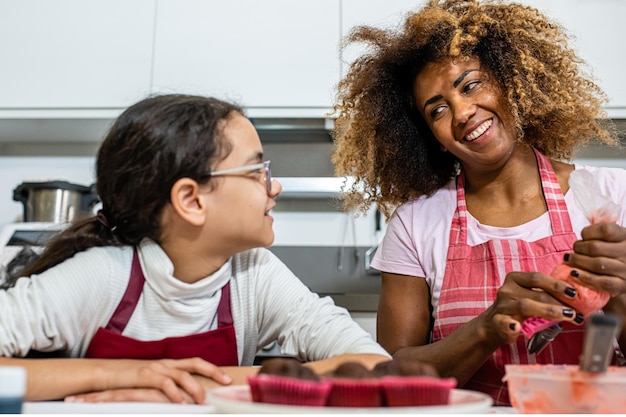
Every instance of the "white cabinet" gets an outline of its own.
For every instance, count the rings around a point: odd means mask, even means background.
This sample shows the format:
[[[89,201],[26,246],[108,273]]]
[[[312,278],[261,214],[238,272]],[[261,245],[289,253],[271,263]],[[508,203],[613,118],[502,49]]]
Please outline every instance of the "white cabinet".
[[[351,29],[359,25],[367,25],[379,28],[395,28],[403,25],[406,14],[410,11],[418,8],[425,4],[427,0],[387,0],[383,1],[373,0],[342,0],[342,36],[344,37],[348,35]],[[345,75],[351,62],[364,52],[363,46],[355,44],[347,47],[342,51],[342,64],[341,69],[342,75]]]
[[[405,14],[412,10],[419,8],[426,3],[426,0],[388,0],[384,1],[372,0],[342,0],[342,26],[345,34],[353,27],[357,25],[365,24],[377,27],[393,27],[403,24]]]
[[[341,41],[354,26],[361,24],[389,27],[402,25],[406,13],[423,5],[426,0],[134,0],[0,0],[0,120],[13,117],[32,118],[50,109],[49,117],[113,117],[130,104],[151,93],[179,92],[212,95],[235,101],[251,110],[249,115],[323,117],[334,102],[337,83],[351,61],[362,52],[355,44],[341,53]],[[610,96],[610,116],[626,118],[626,84],[621,80],[626,61],[626,26],[621,22],[626,14],[626,0],[520,0],[539,8],[560,21],[577,36],[574,45],[593,68],[599,84]]]
[[[150,83],[155,0],[53,0],[0,0],[0,50],[2,63],[0,67],[0,109],[69,108],[123,108],[150,92]]]
[[[536,7],[562,24],[576,38],[571,41],[581,58],[585,59],[595,76],[598,83],[608,95],[610,102],[607,107],[610,114],[619,117],[626,117],[626,84],[624,80],[624,68],[626,64],[626,25],[623,21],[626,17],[626,0],[523,0],[523,3]]]
[[[180,92],[211,95],[235,101],[247,107],[266,108],[279,108],[292,107],[329,109],[334,99],[334,90],[339,77],[339,0],[237,0],[221,1],[199,0],[158,0],[155,47],[153,91],[158,92]]]

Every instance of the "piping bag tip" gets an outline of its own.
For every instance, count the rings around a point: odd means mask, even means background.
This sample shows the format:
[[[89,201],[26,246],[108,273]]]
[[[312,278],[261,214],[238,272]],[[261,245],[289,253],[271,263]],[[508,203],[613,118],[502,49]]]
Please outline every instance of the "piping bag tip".
[[[562,330],[562,326],[559,322],[532,335],[528,342],[527,346],[529,353],[533,354],[537,354],[541,352]]]

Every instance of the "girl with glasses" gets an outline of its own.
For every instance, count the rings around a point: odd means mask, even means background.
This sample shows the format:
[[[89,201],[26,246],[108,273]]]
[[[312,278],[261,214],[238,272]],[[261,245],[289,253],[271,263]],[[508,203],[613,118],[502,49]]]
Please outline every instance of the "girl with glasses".
[[[56,237],[13,287],[0,294],[0,363],[26,366],[29,382],[26,400],[67,399],[77,401],[163,401],[204,403],[206,387],[235,382],[244,383],[258,350],[276,339],[284,352],[306,362],[318,372],[325,372],[343,361],[356,360],[370,367],[390,356],[351,319],[347,311],[309,291],[278,258],[266,249],[274,240],[272,209],[282,188],[280,182],[271,179],[270,162],[263,159],[263,148],[256,130],[239,107],[216,99],[182,95],[166,95],[148,98],[130,107],[116,120],[97,153],[97,190],[103,205],[97,215],[77,222]],[[33,350],[41,352],[60,351],[64,359],[18,359]]]

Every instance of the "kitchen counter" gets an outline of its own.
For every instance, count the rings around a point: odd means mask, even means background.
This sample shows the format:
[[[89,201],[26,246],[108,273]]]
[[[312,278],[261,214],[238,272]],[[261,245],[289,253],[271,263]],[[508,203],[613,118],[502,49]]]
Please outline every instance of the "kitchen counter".
[[[23,408],[23,414],[210,414],[215,413],[215,408],[210,405],[176,404],[164,403],[152,403],[130,402],[108,403],[83,403],[56,401],[44,401],[42,402],[25,402]]]
[[[68,403],[60,401],[26,402],[23,407],[23,414],[213,414],[217,412],[214,407],[210,405],[187,405],[160,403],[123,402],[117,403]],[[489,414],[518,414],[512,407],[491,407]]]

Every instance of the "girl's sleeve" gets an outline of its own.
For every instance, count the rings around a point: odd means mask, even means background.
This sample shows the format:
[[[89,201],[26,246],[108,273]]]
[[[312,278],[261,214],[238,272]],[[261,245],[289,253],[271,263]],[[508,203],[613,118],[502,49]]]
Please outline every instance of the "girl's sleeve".
[[[373,340],[370,334],[360,327],[351,317],[346,309],[335,305],[330,297],[320,297],[309,289],[271,252],[262,250],[259,257],[259,281],[257,287],[257,298],[260,344],[268,343],[276,339],[281,347],[282,353],[296,356],[299,360],[308,361],[319,360],[346,353],[369,353],[389,356],[387,352]]]
[[[102,303],[106,301],[110,276],[111,261],[103,251],[80,252],[73,257],[40,274],[18,279],[14,287],[0,291],[0,355],[5,357],[16,356],[24,356],[32,349],[43,351],[69,350],[84,339],[87,333],[93,333],[100,324],[96,317],[101,308]]]

